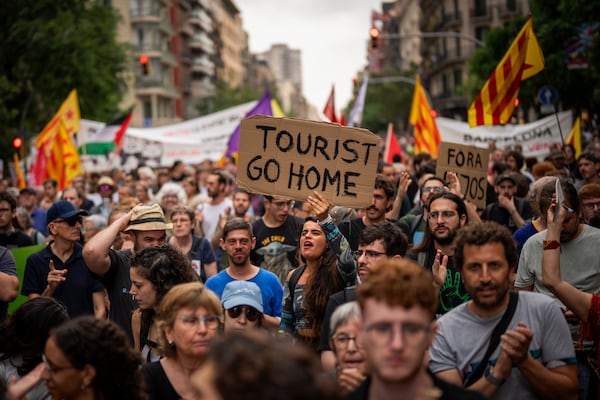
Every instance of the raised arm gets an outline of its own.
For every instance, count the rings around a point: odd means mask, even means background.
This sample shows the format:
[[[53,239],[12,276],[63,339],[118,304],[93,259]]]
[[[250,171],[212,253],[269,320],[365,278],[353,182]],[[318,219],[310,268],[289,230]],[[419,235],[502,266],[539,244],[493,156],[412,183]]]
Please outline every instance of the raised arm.
[[[334,223],[332,218],[329,214],[329,210],[330,204],[321,194],[315,191],[313,196],[308,196],[307,200],[315,212],[319,221],[319,223],[325,234],[329,245],[332,252],[337,255],[338,260],[337,269],[345,282],[349,283],[353,282],[356,274],[356,264],[354,259],[353,259],[349,243]]]
[[[127,227],[133,211],[130,212],[120,217],[107,227],[98,233],[84,246],[83,255],[85,261],[90,271],[99,276],[103,276],[109,271],[111,263],[108,253],[115,239],[120,232]]]
[[[393,202],[392,209],[387,215],[388,218],[395,221],[399,218],[404,198],[406,194],[408,187],[412,181],[408,172],[402,171],[399,178],[398,183],[396,197]]]
[[[548,209],[547,218],[547,232],[546,239],[543,243],[544,248],[542,258],[542,284],[555,294],[559,300],[569,308],[577,317],[583,321],[587,321],[591,304],[592,294],[586,293],[574,287],[569,283],[562,280],[560,272],[560,234],[563,222],[570,212],[561,206],[555,221],[555,217],[556,207],[554,202]]]

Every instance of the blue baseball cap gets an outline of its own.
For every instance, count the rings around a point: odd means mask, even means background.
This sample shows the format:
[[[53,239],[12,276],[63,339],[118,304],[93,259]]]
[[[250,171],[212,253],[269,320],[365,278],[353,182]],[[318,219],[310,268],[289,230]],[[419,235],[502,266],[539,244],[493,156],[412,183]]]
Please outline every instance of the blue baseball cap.
[[[236,280],[228,283],[225,287],[221,297],[223,307],[227,310],[237,306],[245,305],[250,306],[262,313],[264,313],[261,290],[254,282]]]
[[[78,210],[73,204],[68,201],[64,200],[59,200],[52,205],[48,210],[46,216],[46,223],[48,224],[60,218],[64,219],[68,219],[74,216],[79,215],[86,216],[89,214],[83,210]]]

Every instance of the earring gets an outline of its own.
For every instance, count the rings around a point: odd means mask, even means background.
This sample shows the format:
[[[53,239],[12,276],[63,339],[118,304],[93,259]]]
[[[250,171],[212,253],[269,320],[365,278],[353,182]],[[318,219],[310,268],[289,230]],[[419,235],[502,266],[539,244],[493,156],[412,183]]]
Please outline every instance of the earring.
[[[168,343],[171,347],[173,345],[173,341],[172,340],[168,340]]]

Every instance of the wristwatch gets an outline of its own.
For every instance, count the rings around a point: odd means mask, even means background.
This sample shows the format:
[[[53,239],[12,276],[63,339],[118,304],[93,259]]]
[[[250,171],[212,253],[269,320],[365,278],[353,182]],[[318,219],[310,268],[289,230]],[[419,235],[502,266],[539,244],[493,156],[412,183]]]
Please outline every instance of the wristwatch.
[[[498,378],[493,375],[493,368],[494,367],[490,366],[485,370],[484,375],[485,379],[490,383],[496,386],[500,386],[506,382],[506,379],[502,378]]]

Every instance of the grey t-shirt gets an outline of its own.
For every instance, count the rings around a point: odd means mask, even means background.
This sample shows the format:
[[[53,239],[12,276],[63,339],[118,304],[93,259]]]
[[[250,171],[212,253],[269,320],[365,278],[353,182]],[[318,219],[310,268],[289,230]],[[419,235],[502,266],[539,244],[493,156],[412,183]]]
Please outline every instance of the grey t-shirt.
[[[578,289],[587,293],[600,294],[600,258],[597,250],[600,243],[600,229],[585,225],[582,231],[578,237],[566,243],[561,243],[561,249],[560,262],[562,279]],[[545,294],[553,298],[564,308],[564,307],[548,289],[542,285],[542,265],[543,241],[546,237],[548,231],[544,230],[530,237],[525,243],[520,256],[515,287],[521,288],[533,285],[534,291]]]
[[[502,313],[490,318],[482,318],[469,311],[466,302],[440,318],[438,331],[429,352],[430,356],[429,367],[433,374],[448,370],[458,370],[464,382],[475,370],[485,355],[493,329],[502,317]],[[528,292],[519,292],[519,298],[516,310],[508,326],[509,330],[515,329],[520,321],[524,322],[534,333],[529,350],[532,357],[547,368],[554,368],[567,364],[575,364],[575,354],[567,324],[557,304],[547,296]],[[510,378],[494,395],[492,399],[537,399],[530,385],[518,368],[513,368]],[[500,352],[500,344],[488,360],[488,365],[496,365]]]

